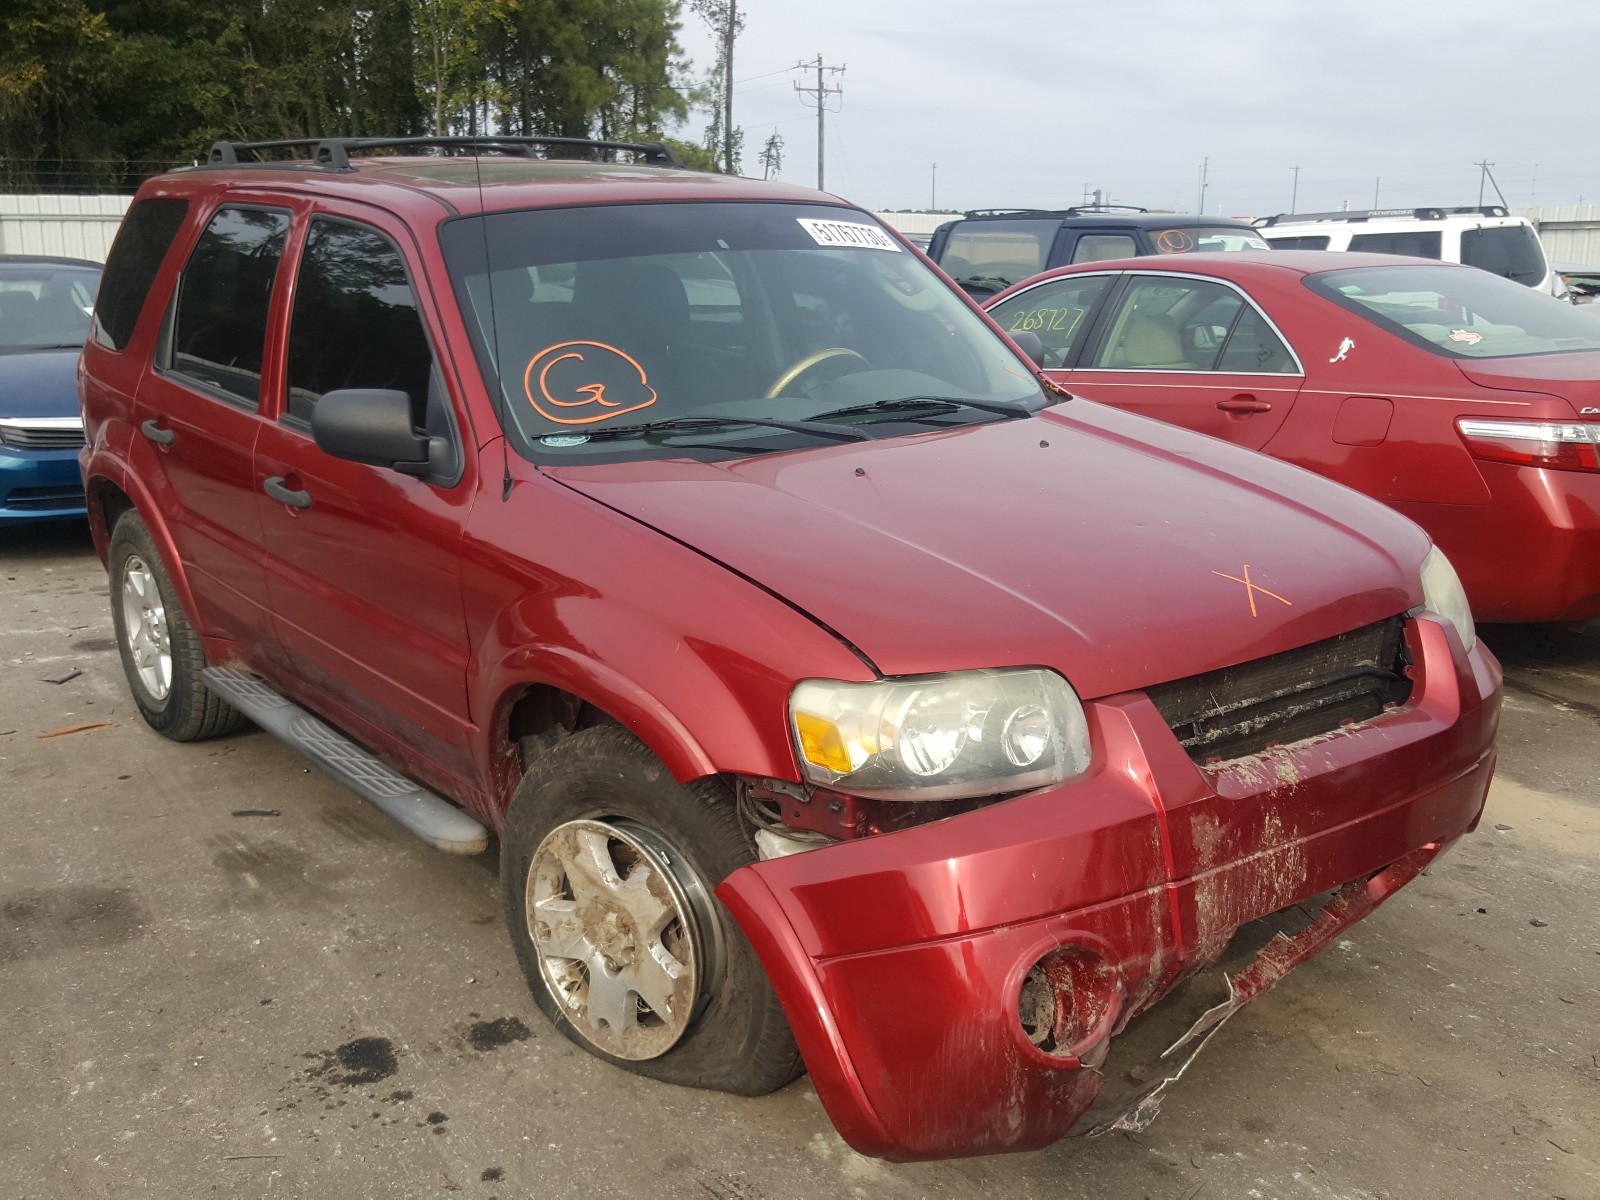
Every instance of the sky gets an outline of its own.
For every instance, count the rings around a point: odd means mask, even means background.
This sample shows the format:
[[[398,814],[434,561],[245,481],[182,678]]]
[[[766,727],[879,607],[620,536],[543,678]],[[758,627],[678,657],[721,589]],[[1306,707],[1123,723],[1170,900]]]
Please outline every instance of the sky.
[[[1208,160],[1205,212],[1237,216],[1375,206],[1447,205],[1497,201],[1477,163],[1485,160],[1510,206],[1600,202],[1600,138],[1596,134],[1600,0],[1055,0],[807,0],[740,0],[747,24],[735,48],[734,123],[745,131],[744,174],[761,175],[760,148],[774,131],[784,139],[781,179],[816,185],[816,118],[792,86],[817,77],[791,69],[802,59],[846,67],[826,121],[826,189],[871,209],[1066,206],[1098,187],[1114,202],[1193,213],[1199,204],[1202,161]],[[698,77],[709,75],[716,55],[708,29],[685,3],[680,39]],[[697,113],[679,134],[699,141],[707,116]]]

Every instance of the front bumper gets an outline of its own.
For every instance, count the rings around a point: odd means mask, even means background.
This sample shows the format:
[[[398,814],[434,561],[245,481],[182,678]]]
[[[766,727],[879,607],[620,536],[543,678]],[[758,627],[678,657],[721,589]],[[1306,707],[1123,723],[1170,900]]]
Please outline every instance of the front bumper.
[[[1128,693],[1088,705],[1098,758],[1090,776],[930,825],[744,867],[717,889],[756,949],[784,1005],[820,1098],[844,1139],[862,1153],[902,1160],[981,1154],[1041,1147],[1067,1134],[1094,1103],[1104,1079],[1096,1069],[1110,1037],[1192,970],[1218,958],[1239,926],[1323,892],[1375,876],[1370,904],[1349,904],[1350,924],[1478,820],[1493,769],[1500,686],[1499,666],[1481,645],[1468,656],[1447,626],[1426,617],[1407,624],[1418,679],[1409,705],[1381,720],[1209,771],[1194,767],[1143,693]],[[1107,997],[1081,1041],[1052,1055],[1031,1044],[1018,1017],[1019,995],[1034,964],[1063,948],[1093,965]]]
[[[31,450],[0,446],[0,523],[84,517],[86,511],[83,484],[77,449]]]

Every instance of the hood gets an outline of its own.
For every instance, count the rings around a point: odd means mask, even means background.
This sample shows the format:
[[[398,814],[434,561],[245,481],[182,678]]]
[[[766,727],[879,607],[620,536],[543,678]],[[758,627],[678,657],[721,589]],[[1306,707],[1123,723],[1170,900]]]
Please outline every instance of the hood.
[[[1429,542],[1412,523],[1363,496],[1293,467],[1160,423],[1076,399],[1033,418],[721,463],[669,460],[549,470],[550,476],[741,573],[829,626],[887,675],[1022,665],[1054,666],[1088,699],[1175,679],[1299,646],[1402,612],[1420,602],[1419,568]]]
[[[1540,392],[1560,398],[1572,406],[1573,414],[1600,415],[1600,351],[1575,351],[1494,359],[1456,359],[1457,366],[1469,381],[1491,389],[1524,392]]]
[[[76,368],[80,352],[78,348],[66,349],[18,350],[0,353],[0,417],[57,417],[76,416],[80,413],[76,381]]]

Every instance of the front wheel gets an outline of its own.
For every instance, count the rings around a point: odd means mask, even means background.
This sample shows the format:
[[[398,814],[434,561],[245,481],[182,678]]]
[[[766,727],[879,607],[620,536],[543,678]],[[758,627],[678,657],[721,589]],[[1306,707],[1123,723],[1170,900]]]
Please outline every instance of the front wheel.
[[[650,751],[619,726],[605,725],[576,732],[542,755],[513,798],[501,842],[505,912],[514,948],[537,1005],[565,1036],[599,1058],[662,1081],[750,1095],[769,1093],[804,1070],[779,1002],[742,932],[712,892],[717,883],[755,856],[726,786],[713,779],[679,785]]]

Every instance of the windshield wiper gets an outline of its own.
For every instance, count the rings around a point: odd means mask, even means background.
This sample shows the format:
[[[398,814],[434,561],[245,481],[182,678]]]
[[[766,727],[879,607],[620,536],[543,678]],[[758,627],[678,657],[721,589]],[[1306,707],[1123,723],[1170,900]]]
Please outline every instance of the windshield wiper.
[[[869,435],[853,428],[831,425],[809,420],[787,420],[759,417],[699,417],[688,416],[584,431],[591,440],[618,440],[659,436],[744,427],[766,427],[814,435],[840,441],[854,441],[869,440]]]
[[[952,408],[962,407],[1008,417],[1030,417],[1034,410],[1018,404],[961,397],[928,396],[924,397],[906,397],[847,407],[816,414],[812,420],[824,421],[844,416],[880,412],[895,412],[943,405]]]

